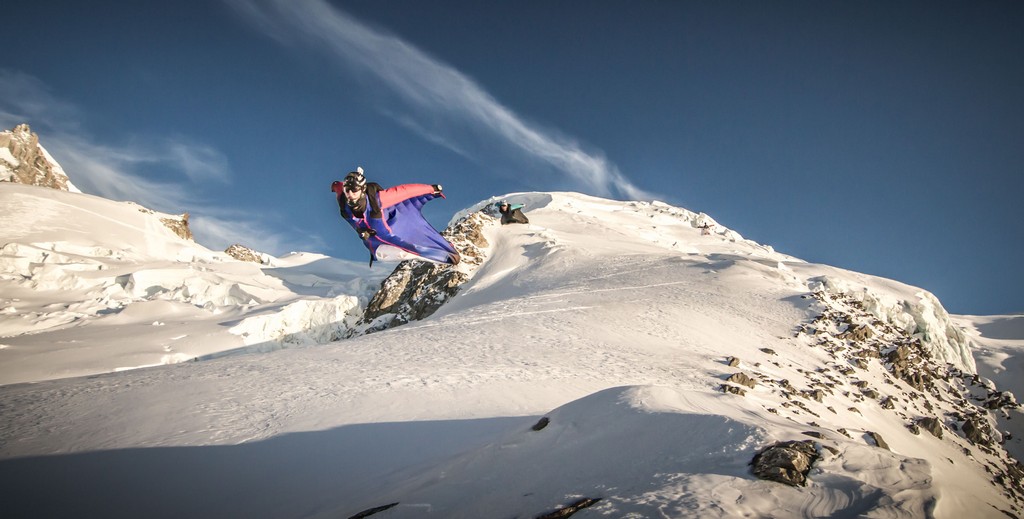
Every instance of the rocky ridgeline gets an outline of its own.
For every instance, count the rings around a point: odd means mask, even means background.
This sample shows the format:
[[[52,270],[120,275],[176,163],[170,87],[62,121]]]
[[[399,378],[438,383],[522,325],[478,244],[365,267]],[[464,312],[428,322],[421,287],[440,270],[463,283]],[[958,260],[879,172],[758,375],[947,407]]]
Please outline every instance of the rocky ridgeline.
[[[263,265],[269,264],[269,256],[242,245],[240,244],[233,244],[223,251],[233,258],[240,261],[257,263]]]
[[[441,234],[452,243],[461,255],[461,263],[456,267],[417,260],[410,260],[400,263],[388,278],[382,282],[381,288],[369,302],[362,318],[349,335],[354,336],[375,332],[428,317],[456,294],[460,286],[470,279],[471,275],[484,261],[485,250],[489,245],[483,233],[485,228],[500,223],[496,217],[484,210],[462,217],[450,226]]]
[[[189,241],[194,241],[194,237],[189,226],[189,219],[190,215],[187,212],[180,215],[161,217],[160,220],[163,224],[178,236]]]
[[[0,132],[0,181],[5,181],[75,192],[79,191],[69,180],[66,174],[39,143],[38,135],[33,132],[27,124],[21,124],[10,130]]]
[[[825,349],[834,359],[829,365],[810,371],[786,364],[770,348],[761,349],[764,358],[751,364],[732,357],[725,361],[729,366],[744,369],[725,376],[720,390],[742,396],[751,389],[767,390],[775,397],[778,407],[765,406],[768,411],[798,421],[804,415],[806,425],[820,429],[805,434],[823,439],[829,437],[813,419],[821,417],[815,410],[823,407],[829,414],[860,413],[870,405],[895,414],[914,435],[925,433],[955,445],[968,459],[981,464],[1006,496],[1021,509],[1024,505],[1024,467],[1009,455],[1002,445],[1004,437],[997,429],[997,417],[1007,418],[1020,407],[1011,393],[998,390],[993,383],[936,359],[920,336],[880,319],[867,310],[861,300],[847,293],[818,290],[804,297],[816,299],[822,309],[817,318],[797,329],[796,338],[812,347]],[[802,445],[786,442],[766,447],[754,460],[754,472],[762,477],[794,485],[801,484],[815,458],[809,454],[805,439]],[[864,430],[864,438],[880,448],[889,448],[880,434]],[[770,376],[764,372],[794,368],[798,375],[790,380]],[[852,439],[857,436],[844,428],[838,428],[835,432]],[[869,380],[883,380],[883,387],[873,387]],[[821,441],[818,446],[837,453]]]

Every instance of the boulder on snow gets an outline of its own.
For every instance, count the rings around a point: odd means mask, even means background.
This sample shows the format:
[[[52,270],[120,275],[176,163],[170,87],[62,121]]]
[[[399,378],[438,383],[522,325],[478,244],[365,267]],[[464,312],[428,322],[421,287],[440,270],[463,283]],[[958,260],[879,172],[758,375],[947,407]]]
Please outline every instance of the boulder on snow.
[[[537,519],[558,519],[570,517],[579,511],[595,504],[600,501],[600,498],[584,498],[576,501],[571,504],[548,513],[537,516]]]
[[[551,420],[547,417],[542,417],[535,425],[531,427],[531,431],[541,431],[548,426]]]
[[[976,414],[968,417],[962,425],[961,429],[967,439],[973,444],[985,447],[990,447],[994,442],[994,434],[988,422],[981,416]]]
[[[868,435],[878,447],[891,451],[889,446],[879,433],[868,431],[867,433]]]
[[[754,388],[756,384],[755,381],[745,374],[741,372],[740,373],[736,373],[727,378],[726,381],[732,383],[745,386],[750,388]]]
[[[375,507],[365,510],[350,517],[349,519],[362,519],[390,509],[398,505],[400,502],[395,502],[389,504]]]
[[[467,275],[448,266],[414,260],[401,263],[383,283],[380,290],[376,293],[367,306],[360,324],[368,325],[367,333],[386,329],[413,321],[420,320],[430,316],[458,291],[459,286],[469,279]]]
[[[874,336],[874,333],[869,326],[865,325],[853,326],[851,325],[847,330],[839,335],[840,338],[848,339],[855,342],[862,342]]]
[[[741,396],[745,396],[746,391],[739,387],[728,384],[722,384],[719,389],[725,393],[730,393],[735,394]]]
[[[926,417],[916,421],[916,425],[924,429],[940,440],[943,436],[943,432],[940,420],[933,417]]]
[[[224,252],[235,259],[246,262],[252,262],[260,264],[267,264],[266,256],[248,247],[246,247],[240,244],[234,244],[227,248]]]
[[[782,483],[792,486],[803,486],[806,482],[806,478],[814,462],[820,457],[812,440],[790,441],[776,443],[761,450],[752,460],[754,474],[759,478]]]

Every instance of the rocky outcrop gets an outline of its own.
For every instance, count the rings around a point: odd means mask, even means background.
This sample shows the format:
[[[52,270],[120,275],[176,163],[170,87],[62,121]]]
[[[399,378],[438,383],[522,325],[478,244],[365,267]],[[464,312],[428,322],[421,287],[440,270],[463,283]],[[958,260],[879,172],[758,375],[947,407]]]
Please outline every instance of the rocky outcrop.
[[[564,507],[559,508],[551,512],[539,515],[536,519],[560,519],[569,517],[573,515],[577,512],[585,508],[592,506],[601,500],[600,498],[582,498]]]
[[[235,259],[246,262],[252,262],[260,264],[268,264],[268,259],[267,255],[258,252],[252,249],[239,244],[233,244],[227,248],[224,252]]]
[[[813,441],[789,441],[776,443],[761,450],[752,460],[753,472],[759,478],[778,482],[793,486],[803,486],[814,463],[819,457]]]
[[[917,426],[927,431],[935,437],[941,439],[943,438],[943,432],[941,422],[937,418],[931,417],[925,417],[915,421]]]
[[[747,356],[742,363],[734,356],[724,356],[722,363],[734,368],[742,365],[743,373],[718,373],[719,391],[740,395],[755,387],[759,402],[768,412],[814,429],[803,433],[821,440],[815,443],[786,442],[765,447],[752,462],[756,476],[791,485],[802,485],[814,460],[812,450],[841,452],[827,445],[840,436],[899,455],[900,444],[908,439],[894,433],[891,444],[877,432],[863,428],[862,409],[875,413],[888,413],[915,435],[929,434],[917,441],[942,442],[964,453],[969,463],[977,463],[992,475],[992,482],[1019,507],[1024,505],[1024,468],[1005,448],[1006,435],[1000,432],[998,422],[1019,415],[1019,405],[1012,393],[998,389],[994,383],[947,361],[958,356],[937,354],[935,345],[929,346],[925,327],[878,316],[863,295],[811,285],[812,291],[801,297],[815,301],[810,306],[816,314],[811,321],[797,327],[794,340],[823,351],[825,364],[810,370],[792,364],[767,347],[757,349],[763,355]],[[823,411],[853,426],[829,428],[818,424]]]
[[[829,352],[837,360],[832,369],[814,375],[826,382],[819,388],[832,400],[840,396],[896,414],[915,435],[923,429],[939,440],[956,445],[982,463],[1005,493],[1019,503],[1024,503],[1024,487],[1021,483],[1019,463],[1003,447],[1004,438],[996,426],[998,416],[1009,417],[1009,411],[1019,407],[1012,393],[998,390],[993,383],[944,361],[951,356],[936,354],[936,349],[925,344],[926,333],[878,318],[855,294],[817,289],[809,295],[820,303],[821,313],[814,321],[799,328],[796,335]],[[855,376],[859,371],[882,373],[887,387],[870,387],[869,383]],[[890,448],[877,433],[864,431],[879,448]],[[944,435],[944,428],[953,431],[954,435]],[[984,458],[972,449],[983,451]]]
[[[167,217],[161,218],[161,222],[178,236],[187,240],[194,241],[194,238],[189,227],[189,213],[185,213],[174,217]]]
[[[489,246],[483,232],[486,227],[498,224],[498,219],[484,211],[468,214],[449,226],[442,234],[454,245],[461,255],[461,263],[457,266],[443,265],[417,260],[403,261],[382,283],[381,288],[369,303],[363,317],[351,334],[358,335],[382,330],[428,317],[458,292],[459,287],[470,279],[471,275],[484,262],[484,250]]]
[[[79,192],[62,169],[39,143],[38,135],[32,132],[28,124],[21,124],[10,130],[0,132],[0,181],[4,181],[51,188],[67,191]]]
[[[400,502],[395,502],[389,504],[375,507],[365,510],[350,517],[349,519],[363,519],[384,511],[388,510],[398,505]]]

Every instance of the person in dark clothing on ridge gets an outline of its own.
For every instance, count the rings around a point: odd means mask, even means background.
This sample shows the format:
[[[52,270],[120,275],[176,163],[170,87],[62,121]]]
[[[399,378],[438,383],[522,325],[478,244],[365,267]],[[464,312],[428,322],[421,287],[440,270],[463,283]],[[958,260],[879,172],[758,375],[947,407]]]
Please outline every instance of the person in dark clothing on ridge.
[[[501,223],[504,225],[513,223],[528,224],[529,222],[528,218],[520,210],[525,206],[521,204],[510,205],[507,200],[503,200],[497,204],[501,217]]]

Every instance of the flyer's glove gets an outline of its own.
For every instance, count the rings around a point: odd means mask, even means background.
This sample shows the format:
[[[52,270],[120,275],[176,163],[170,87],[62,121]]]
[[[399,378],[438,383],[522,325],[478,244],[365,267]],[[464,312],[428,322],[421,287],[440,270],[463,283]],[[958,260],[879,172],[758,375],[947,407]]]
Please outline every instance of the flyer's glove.
[[[362,240],[366,240],[370,238],[371,237],[376,235],[375,231],[371,229],[362,229],[357,232]]]

